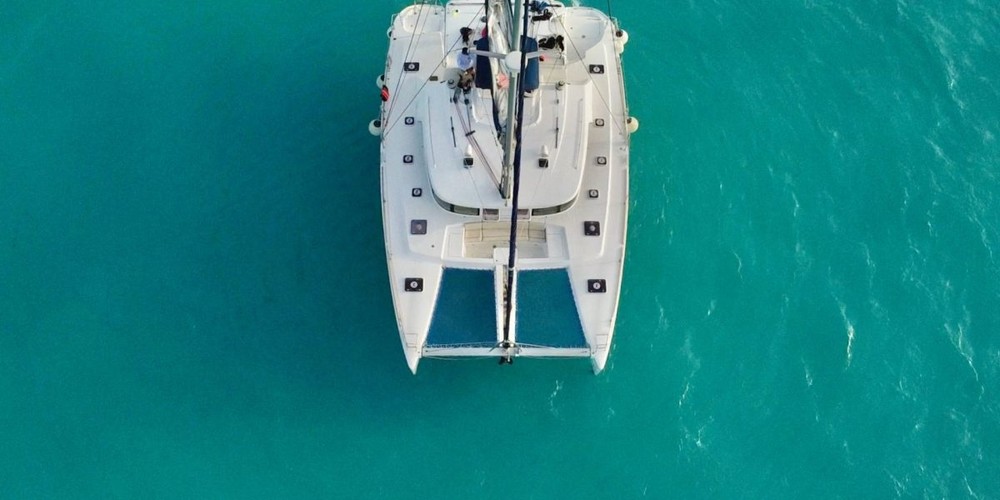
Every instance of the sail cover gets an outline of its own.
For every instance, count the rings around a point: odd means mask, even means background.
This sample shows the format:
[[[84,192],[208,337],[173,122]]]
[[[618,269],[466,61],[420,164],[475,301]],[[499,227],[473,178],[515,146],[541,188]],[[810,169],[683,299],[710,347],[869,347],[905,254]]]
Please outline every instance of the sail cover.
[[[475,84],[478,89],[492,89],[493,76],[492,75],[492,68],[490,58],[486,56],[479,55],[476,59]],[[482,51],[489,51],[489,39],[484,37],[479,39],[474,42],[477,50]]]
[[[538,58],[532,58],[527,61],[522,78],[524,79],[523,86],[524,91],[529,92],[536,90],[539,86],[539,74],[540,74]],[[536,39],[532,37],[525,37],[522,50],[526,53],[534,52],[538,50],[538,43]]]

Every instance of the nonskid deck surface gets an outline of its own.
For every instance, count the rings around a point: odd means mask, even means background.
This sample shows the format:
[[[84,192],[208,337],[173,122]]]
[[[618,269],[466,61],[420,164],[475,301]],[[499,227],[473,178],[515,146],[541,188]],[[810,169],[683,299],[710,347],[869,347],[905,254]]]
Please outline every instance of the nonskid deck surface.
[[[453,2],[444,6],[414,5],[394,18],[384,79],[391,96],[382,109],[382,192],[386,247],[394,305],[401,338],[411,370],[422,356],[469,356],[501,338],[503,285],[496,277],[508,257],[511,208],[496,184],[503,162],[503,137],[497,138],[490,89],[456,93],[446,81],[455,74],[456,56],[462,45],[460,29],[467,26],[477,34],[482,31],[483,2]],[[538,38],[565,33],[566,51],[549,56],[540,65],[540,87],[525,98],[519,202],[516,307],[513,316],[520,355],[589,356],[599,372],[607,356],[616,318],[625,245],[628,197],[628,141],[627,112],[613,24],[605,15],[591,8],[557,6],[552,20],[533,23],[530,35]]]

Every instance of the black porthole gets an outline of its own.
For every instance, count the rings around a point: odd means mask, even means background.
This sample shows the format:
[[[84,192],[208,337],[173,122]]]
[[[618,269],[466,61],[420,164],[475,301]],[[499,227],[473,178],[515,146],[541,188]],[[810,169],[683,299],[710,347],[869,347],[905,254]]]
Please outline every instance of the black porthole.
[[[423,279],[415,277],[409,277],[404,279],[404,290],[408,292],[423,292]]]
[[[606,279],[588,279],[588,292],[593,293],[606,293]]]
[[[414,72],[419,71],[420,66],[420,62],[408,62],[404,63],[404,70],[407,72]]]
[[[605,69],[604,65],[600,64],[591,64],[593,65],[589,65],[589,70],[591,74],[603,74],[605,73]]]
[[[414,125],[415,121],[414,117],[410,116],[408,116],[404,118],[404,124],[407,125]]]
[[[604,156],[598,156],[596,160],[598,165],[607,165],[607,158]]]
[[[606,126],[605,125],[605,120],[602,118],[599,118],[595,119],[595,126],[600,127]]]
[[[421,197],[422,195],[422,188],[412,188],[411,192],[411,196],[414,197]]]
[[[538,163],[539,167],[542,168],[548,168],[549,166],[549,162],[548,158],[539,158]]]
[[[411,219],[410,232],[411,235],[423,235],[427,233],[427,220],[416,219],[412,220]]]
[[[584,234],[588,236],[600,236],[600,221],[584,221]]]
[[[599,198],[600,195],[599,190],[595,189],[590,189],[588,192],[588,196],[593,199]]]
[[[406,164],[412,164],[414,161],[414,156],[412,155],[404,155],[403,158],[403,163]]]

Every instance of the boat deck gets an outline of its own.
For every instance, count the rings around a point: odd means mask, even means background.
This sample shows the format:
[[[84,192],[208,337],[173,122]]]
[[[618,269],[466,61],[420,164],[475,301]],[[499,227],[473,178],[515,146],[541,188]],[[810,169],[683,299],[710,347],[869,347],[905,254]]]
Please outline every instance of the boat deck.
[[[454,90],[446,82],[454,74],[461,26],[480,32],[483,2],[451,2],[446,6],[414,5],[397,15],[391,28],[385,80],[391,94],[382,111],[382,198],[387,257],[399,329],[410,366],[414,371],[421,356],[445,351],[430,347],[496,337],[496,317],[482,320],[493,313],[493,270],[505,262],[511,211],[497,189],[502,157],[487,90],[474,90],[453,103]],[[566,347],[564,354],[590,356],[599,372],[606,359],[616,318],[626,234],[628,195],[628,117],[613,25],[605,15],[591,8],[558,6],[551,20],[531,23],[531,37],[564,36],[566,49],[540,63],[540,88],[525,99],[520,190],[523,234],[519,234],[518,341],[533,345]],[[473,332],[454,328],[451,305],[471,304],[481,323],[491,323]],[[483,297],[452,297],[450,283],[482,287]],[[550,329],[545,324],[569,325]],[[468,270],[479,276],[457,274]]]

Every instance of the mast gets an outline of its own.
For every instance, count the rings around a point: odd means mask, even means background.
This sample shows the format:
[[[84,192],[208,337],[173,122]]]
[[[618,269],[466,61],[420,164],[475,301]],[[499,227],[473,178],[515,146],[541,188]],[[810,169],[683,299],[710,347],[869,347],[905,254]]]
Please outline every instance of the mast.
[[[508,54],[506,61],[509,67],[513,70],[513,60],[518,59],[517,70],[512,72],[510,91],[508,93],[508,124],[505,136],[509,163],[505,161],[504,181],[510,189],[505,192],[505,197],[510,196],[511,202],[511,226],[508,261],[506,272],[506,284],[503,296],[504,301],[503,338],[500,347],[504,349],[504,354],[500,359],[501,364],[509,364],[513,361],[509,350],[517,345],[511,338],[511,317],[516,291],[515,287],[516,265],[516,249],[521,151],[521,131],[523,123],[523,112],[524,102],[523,79],[518,77],[525,70],[527,55],[524,51],[524,42],[520,31],[527,33],[528,24],[527,9],[521,17],[521,4],[517,3],[515,11],[516,15],[514,21],[517,49]],[[524,0],[527,8],[528,0]]]
[[[513,111],[520,100],[520,74],[524,67],[522,32],[522,25],[521,18],[524,17],[524,32],[527,32],[527,17],[522,16],[522,5],[519,1],[515,0],[515,8],[511,21],[511,40],[514,49],[504,59],[504,63],[510,71],[507,105],[507,117],[506,130],[504,136],[504,159],[501,183],[501,194],[505,200],[510,200],[512,196],[512,185],[511,181],[514,159],[514,146],[515,140],[513,130],[515,122],[515,115]]]

